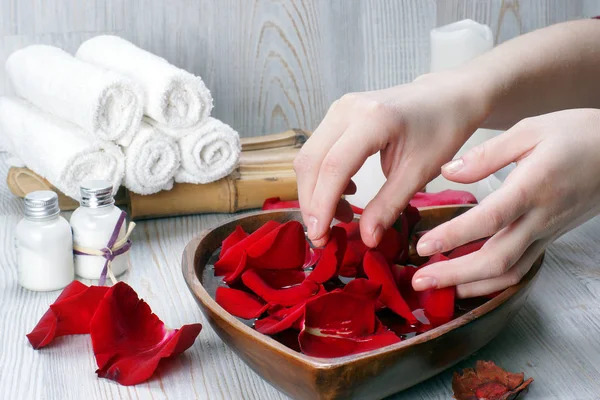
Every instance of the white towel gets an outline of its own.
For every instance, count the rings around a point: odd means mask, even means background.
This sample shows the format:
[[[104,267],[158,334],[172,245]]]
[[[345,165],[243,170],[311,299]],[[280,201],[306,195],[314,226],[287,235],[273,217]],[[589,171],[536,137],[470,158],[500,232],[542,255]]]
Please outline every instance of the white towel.
[[[178,142],[181,155],[181,167],[175,176],[175,182],[202,184],[218,180],[230,174],[237,166],[241,150],[241,146],[238,133],[228,125],[214,118],[210,119],[193,133],[183,137]]]
[[[61,49],[45,45],[32,45],[15,52],[8,58],[5,65],[8,76],[17,95],[29,101],[40,109],[77,125],[101,140],[116,141],[127,146],[139,126],[143,111],[143,95],[140,87],[127,77],[81,61]]]
[[[174,176],[180,166],[180,155],[178,146],[174,139],[162,134],[143,121],[139,130],[129,146],[123,148],[125,155],[125,176],[124,185],[133,192],[144,195],[152,194],[164,190],[172,189]]]
[[[84,42],[79,48],[75,56],[80,59],[124,74],[140,83],[145,93],[145,114],[158,122],[171,128],[189,128],[203,123],[209,116],[213,106],[212,98],[202,79],[172,65],[164,59],[140,48],[120,37],[103,35],[95,37]]]
[[[112,183],[116,192],[121,183],[124,172],[124,155],[117,145],[91,138],[81,128],[43,112],[26,101],[21,99],[2,97],[0,101],[0,134],[3,138],[3,143],[9,143],[9,152],[23,161],[25,165],[39,175],[45,178],[63,193],[75,199],[80,199],[79,187],[81,182],[90,179],[102,179]]]

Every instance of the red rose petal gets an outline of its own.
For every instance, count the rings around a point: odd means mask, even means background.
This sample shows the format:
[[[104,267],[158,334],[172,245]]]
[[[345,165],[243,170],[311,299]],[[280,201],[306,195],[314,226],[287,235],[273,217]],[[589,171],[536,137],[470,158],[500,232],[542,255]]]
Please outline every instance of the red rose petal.
[[[351,281],[347,283],[343,289],[343,292],[361,297],[361,298],[372,301],[376,301],[379,297],[382,289],[382,284],[378,283],[362,278],[358,278]]]
[[[222,254],[222,256],[215,264],[215,276],[220,276],[227,275],[235,271],[239,265],[247,248],[257,242],[267,234],[280,226],[281,224],[275,221],[268,221],[268,222],[239,242],[228,249],[226,254]]]
[[[300,284],[305,280],[309,273],[303,270],[277,270],[255,269],[254,270],[265,282],[269,286],[274,289],[281,289]]]
[[[390,265],[391,271],[397,286],[403,298],[408,304],[410,309],[413,310],[413,315],[415,309],[419,308],[418,296],[416,291],[412,288],[412,279],[418,268],[409,265],[405,266],[399,265]]]
[[[268,305],[255,296],[249,293],[240,290],[223,287],[218,287],[215,296],[215,301],[228,312],[234,316],[246,319],[250,319],[257,318],[267,310]]]
[[[400,258],[405,259],[408,254],[408,234],[407,227],[402,233],[393,228],[390,228],[385,231],[378,246],[375,249],[384,256],[388,263],[392,263],[396,261]]]
[[[293,306],[315,295],[319,291],[320,285],[317,283],[308,279],[304,281],[299,285],[283,289],[274,289],[267,284],[255,270],[251,269],[242,274],[242,280],[245,285],[257,295],[268,302],[285,306]]]
[[[295,326],[297,327],[298,322],[303,320],[305,301],[292,307],[281,309],[266,317],[255,321],[255,328],[257,331],[266,335],[272,335],[286,330]]]
[[[109,288],[102,286],[91,286],[89,287],[78,281],[74,281],[66,287],[65,287],[55,302],[51,305],[49,309],[42,317],[31,333],[27,334],[28,339],[34,349],[39,349],[49,344],[54,338],[67,335],[89,333],[90,329],[90,321],[100,302]]]
[[[151,377],[161,359],[179,354],[192,345],[201,329],[201,324],[184,325],[179,329],[170,330],[165,327],[163,322],[153,313],[147,303],[139,299],[134,290],[123,282],[119,282],[110,288],[100,303],[90,323],[90,330],[94,352],[99,369],[96,371],[98,376],[114,380],[123,385],[132,385],[140,383]]]
[[[362,214],[364,211],[364,209],[353,205],[350,205],[351,208],[354,213],[355,214],[362,215]]]
[[[274,198],[269,198],[264,201],[262,208],[262,210],[288,209],[289,208],[299,208],[299,200],[286,201],[282,201],[279,197],[272,197]]]
[[[330,238],[322,253],[320,260],[308,278],[313,281],[319,283],[323,283],[336,276],[343,260],[347,244],[346,233],[344,229],[335,226],[331,228]]]
[[[417,292],[419,303],[432,325],[437,326],[445,323],[451,320],[454,314],[456,288],[454,286],[438,289],[434,289]],[[428,265],[442,261],[446,261],[450,259],[442,254],[436,254],[430,258],[430,260],[419,268],[420,269]]]
[[[342,264],[338,272],[339,276],[351,278],[359,275],[362,270],[361,266],[364,255],[369,249],[361,240],[359,222],[354,221],[349,223],[340,223],[335,226],[345,229],[347,236],[347,245]]]
[[[305,258],[305,261],[302,267],[303,269],[311,267],[315,265],[319,261],[321,256],[322,256],[323,250],[324,249],[318,248],[314,248],[316,249],[310,248],[307,241],[307,246]]]
[[[301,268],[304,263],[306,250],[304,229],[301,223],[297,221],[289,221],[273,230],[268,233],[255,243],[247,248],[248,260],[250,265],[257,268],[268,269],[288,269]]]
[[[417,224],[421,219],[421,215],[417,208],[409,204],[403,212],[403,214],[407,223],[409,237],[413,233],[415,228]]]
[[[472,204],[477,204],[477,200],[474,195],[466,191],[452,190],[446,190],[436,193],[428,193],[418,192],[409,202],[410,205],[417,208],[434,206],[449,205]]]
[[[364,271],[369,279],[382,285],[382,291],[379,300],[398,315],[406,319],[409,323],[413,324],[417,322],[408,305],[401,295],[395,282],[388,263],[381,254],[374,250],[370,250],[365,255],[363,262]]]
[[[229,235],[222,243],[221,251],[219,257],[222,258],[225,253],[232,247],[240,242],[248,236],[248,235],[239,224],[234,231],[234,232]]]
[[[399,342],[400,338],[384,327],[375,319],[374,302],[349,293],[338,292],[328,294],[312,300],[308,301],[305,307],[305,321],[304,326],[299,336],[299,341],[302,352],[308,355],[318,357],[337,357],[364,352]]]
[[[466,244],[458,247],[453,250],[448,254],[448,258],[451,259],[458,258],[468,254],[472,253],[481,249],[488,239],[489,238],[485,238],[472,242]]]

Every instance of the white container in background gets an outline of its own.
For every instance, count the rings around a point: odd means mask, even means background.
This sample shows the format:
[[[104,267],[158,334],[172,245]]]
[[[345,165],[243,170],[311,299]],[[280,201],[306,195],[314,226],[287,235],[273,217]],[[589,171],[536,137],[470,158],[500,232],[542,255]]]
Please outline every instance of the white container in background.
[[[24,200],[25,208],[25,218],[20,221],[16,228],[16,237],[18,272],[18,282],[24,288],[35,291],[50,291],[62,289],[74,280],[73,250],[72,235],[69,223],[59,214],[58,195],[51,191],[36,191],[27,194]]]
[[[454,68],[492,49],[494,45],[492,30],[486,25],[480,24],[470,19],[466,19],[461,21],[433,29],[430,33],[430,48],[431,52],[430,71],[437,72]],[[426,186],[427,192],[437,192],[447,189],[465,190],[474,194],[480,201],[490,193],[499,187],[503,179],[497,175],[493,175],[479,182],[471,184],[461,184],[449,181],[440,175]],[[499,131],[484,129],[478,129],[466,142],[453,158],[458,158],[470,149],[497,135]]]
[[[109,182],[102,180],[92,180],[81,183],[81,198],[80,207],[73,212],[70,221],[73,232],[73,241],[75,246],[99,250],[106,248],[122,213],[120,209],[114,205],[114,199],[112,194],[113,188]],[[106,262],[105,257],[90,255],[81,255],[75,254],[75,271],[78,276],[88,279],[99,279]],[[116,277],[125,272],[127,267],[126,253],[115,257],[112,263],[112,271]],[[126,223],[124,222],[119,231],[117,241],[126,235]]]

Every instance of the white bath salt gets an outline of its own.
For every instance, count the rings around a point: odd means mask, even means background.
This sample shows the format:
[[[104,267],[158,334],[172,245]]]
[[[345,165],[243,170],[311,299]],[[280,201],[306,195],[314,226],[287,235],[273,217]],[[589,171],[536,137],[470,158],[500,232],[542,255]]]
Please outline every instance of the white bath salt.
[[[16,237],[18,272],[18,281],[21,286],[32,291],[50,291],[62,289],[74,280],[73,246],[71,230],[69,224],[60,214],[57,194],[51,191],[37,191],[29,194],[25,197],[25,218],[20,221],[16,229]]]
[[[107,258],[101,255],[87,254],[79,254],[78,249],[82,248],[109,253],[114,249],[114,244],[126,236],[126,228],[125,213],[114,205],[113,188],[109,182],[101,180],[84,181],[81,186],[81,198],[80,207],[73,212],[70,222],[73,232],[73,239],[75,250],[75,271],[78,276],[88,279],[100,279],[103,269],[107,262]],[[115,255],[111,265],[112,273],[116,276],[123,274],[128,268],[126,253]]]

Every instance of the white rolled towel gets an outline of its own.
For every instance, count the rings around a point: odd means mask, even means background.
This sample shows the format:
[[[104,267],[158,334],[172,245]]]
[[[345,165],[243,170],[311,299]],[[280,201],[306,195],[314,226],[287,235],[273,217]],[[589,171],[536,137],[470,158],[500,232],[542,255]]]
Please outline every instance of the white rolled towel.
[[[228,125],[214,118],[210,119],[193,133],[183,137],[178,142],[181,155],[181,167],[175,176],[175,182],[202,184],[209,183],[220,179],[228,175],[237,167],[241,150],[239,134]]]
[[[92,138],[75,125],[57,118],[40,110],[28,102],[22,99],[2,97],[0,101],[0,134],[3,138],[3,143],[8,144],[8,151],[18,158],[29,168],[46,179],[63,193],[75,199],[80,199],[80,182],[91,179],[102,179],[112,183],[116,193],[122,181],[124,172],[124,155],[117,145]]]
[[[45,45],[32,45],[15,52],[8,57],[5,67],[16,94],[25,99],[44,111],[77,125],[100,140],[116,141],[120,144],[127,145],[139,127],[143,112],[143,95],[140,87],[128,77],[81,61],[61,49]]]
[[[213,106],[212,96],[201,78],[171,64],[167,60],[140,48],[120,37],[107,35],[92,38],[82,43],[75,56],[84,61],[116,71],[128,76],[140,83],[144,91],[145,103],[145,114],[161,124],[173,129],[188,128],[200,125],[209,117]]]
[[[142,122],[140,129],[129,146],[123,148],[125,156],[125,176],[124,185],[133,192],[144,195],[152,194],[164,190],[170,190],[173,186],[174,176],[180,166],[180,155],[178,146],[174,139],[162,134],[149,124]]]

